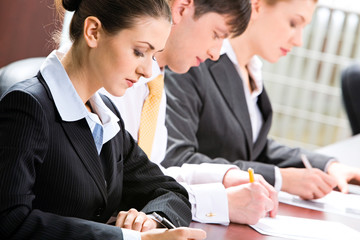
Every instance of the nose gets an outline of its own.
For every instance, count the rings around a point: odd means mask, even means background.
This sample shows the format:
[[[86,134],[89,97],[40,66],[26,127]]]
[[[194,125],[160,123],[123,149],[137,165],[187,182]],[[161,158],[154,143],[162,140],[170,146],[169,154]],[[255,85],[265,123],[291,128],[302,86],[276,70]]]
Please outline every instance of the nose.
[[[302,37],[303,35],[303,31],[304,30],[300,29],[299,30],[295,32],[295,34],[293,38],[293,45],[298,47],[302,45],[303,43]]]
[[[218,41],[215,45],[209,48],[207,53],[210,59],[214,61],[218,60],[220,55],[220,51],[222,46],[223,41]]]
[[[138,67],[136,71],[136,73],[145,78],[147,78],[151,77],[152,73],[152,59],[149,60],[151,61],[143,61]]]

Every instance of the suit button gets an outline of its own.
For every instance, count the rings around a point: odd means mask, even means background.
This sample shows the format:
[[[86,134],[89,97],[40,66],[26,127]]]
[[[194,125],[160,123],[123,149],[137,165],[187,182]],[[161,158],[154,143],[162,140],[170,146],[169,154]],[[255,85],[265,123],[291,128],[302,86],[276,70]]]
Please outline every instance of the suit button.
[[[103,211],[103,208],[99,208],[95,210],[94,216],[96,217],[100,217]]]

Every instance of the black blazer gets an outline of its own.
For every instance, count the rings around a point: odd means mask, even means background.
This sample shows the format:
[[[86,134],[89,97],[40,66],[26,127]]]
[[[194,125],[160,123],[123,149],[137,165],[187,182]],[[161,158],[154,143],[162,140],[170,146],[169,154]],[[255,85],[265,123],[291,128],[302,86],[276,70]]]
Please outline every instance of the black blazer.
[[[119,123],[121,129],[117,135],[103,146],[100,157],[98,156],[92,134],[85,119],[74,122],[65,122],[61,120],[49,90],[40,73],[37,77],[15,84],[0,100],[0,239],[122,239],[122,229],[105,224],[111,216],[122,210],[133,208],[149,213],[156,211],[165,216],[177,225],[189,225],[191,218],[191,211],[186,190],[173,179],[163,174],[156,164],[151,163],[143,152],[125,129],[122,119]],[[107,97],[102,96],[105,103],[121,119],[119,113]]]
[[[165,76],[165,85],[167,97],[166,126],[168,130],[168,143],[166,155],[162,165],[166,167],[174,165],[180,166],[184,163],[229,163],[234,164],[245,170],[250,167],[254,168],[255,172],[262,174],[269,183],[275,184],[274,165],[281,167],[304,167],[300,158],[300,153],[306,153],[313,165],[318,168],[323,169],[330,158],[322,155],[309,152],[296,148],[290,148],[279,144],[268,137],[272,119],[272,109],[265,88],[258,98],[258,105],[263,116],[263,126],[255,143],[253,143],[251,123],[244,92],[243,83],[231,61],[225,53],[217,62],[209,60],[197,67],[191,68],[187,74],[176,74],[167,69]]]

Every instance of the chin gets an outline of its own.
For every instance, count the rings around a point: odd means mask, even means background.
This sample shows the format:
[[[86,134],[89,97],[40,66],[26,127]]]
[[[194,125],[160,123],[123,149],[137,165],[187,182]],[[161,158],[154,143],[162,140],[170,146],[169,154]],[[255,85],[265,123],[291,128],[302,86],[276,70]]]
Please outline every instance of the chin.
[[[127,89],[120,89],[116,91],[106,91],[109,93],[113,96],[116,97],[121,97],[125,94]]]
[[[265,60],[271,63],[275,63],[281,58],[279,57],[273,57],[271,58],[266,58]]]
[[[183,66],[175,65],[169,65],[167,66],[171,69],[170,70],[176,73],[181,74],[188,72],[190,68],[190,66],[186,66],[182,65]]]

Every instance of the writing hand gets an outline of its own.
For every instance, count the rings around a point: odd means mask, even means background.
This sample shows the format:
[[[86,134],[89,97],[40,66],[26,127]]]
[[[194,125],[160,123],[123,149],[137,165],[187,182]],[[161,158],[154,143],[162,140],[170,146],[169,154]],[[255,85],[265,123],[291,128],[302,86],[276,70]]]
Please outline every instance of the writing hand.
[[[337,184],[336,179],[332,176],[318,169],[314,168],[310,169],[300,168],[279,168],[282,176],[282,188],[281,190],[292,194],[297,195],[306,200],[316,199],[321,198],[330,193]]]

